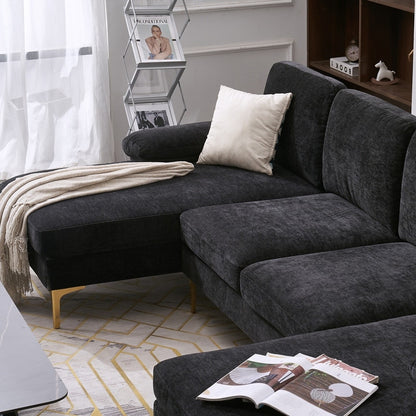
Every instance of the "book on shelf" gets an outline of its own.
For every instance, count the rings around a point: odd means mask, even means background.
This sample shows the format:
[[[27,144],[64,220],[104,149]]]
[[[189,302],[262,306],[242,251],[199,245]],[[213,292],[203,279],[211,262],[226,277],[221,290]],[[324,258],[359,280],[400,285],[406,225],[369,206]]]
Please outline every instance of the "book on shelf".
[[[343,73],[344,75],[353,76],[358,76],[359,74],[359,63],[357,62],[354,63],[349,61],[345,56],[341,57],[336,57],[330,58],[330,67],[333,69]]]
[[[351,413],[378,389],[378,377],[358,368],[349,365],[323,354],[315,358],[300,354],[293,356],[288,356],[273,354],[262,355],[254,354],[199,395],[197,400],[218,401],[234,399],[241,399],[252,402],[256,408],[268,406],[288,416],[329,416],[334,415],[343,416]]]

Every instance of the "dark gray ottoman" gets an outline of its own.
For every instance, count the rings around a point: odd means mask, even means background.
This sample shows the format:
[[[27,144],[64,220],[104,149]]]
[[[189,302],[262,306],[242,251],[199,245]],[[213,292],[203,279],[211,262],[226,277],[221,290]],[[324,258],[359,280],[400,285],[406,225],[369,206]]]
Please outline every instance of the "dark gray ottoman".
[[[380,376],[379,390],[356,410],[353,414],[359,416],[416,416],[416,315],[404,317],[367,324],[340,328],[295,336],[219,351],[183,356],[161,362],[154,368],[154,390],[156,397],[154,416],[216,416],[280,414],[272,409],[264,408],[257,410],[249,403],[244,403],[240,400],[219,402],[205,402],[194,400],[197,395],[254,353],[264,354],[270,352],[292,355],[301,352],[314,356],[323,353]]]

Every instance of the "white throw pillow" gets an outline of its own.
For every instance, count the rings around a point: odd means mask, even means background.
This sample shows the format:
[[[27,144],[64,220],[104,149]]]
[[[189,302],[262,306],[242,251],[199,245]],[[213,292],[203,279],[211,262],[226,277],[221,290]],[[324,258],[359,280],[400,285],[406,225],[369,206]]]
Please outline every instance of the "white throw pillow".
[[[272,175],[272,168],[270,162],[274,154],[277,138],[285,113],[289,106],[292,98],[292,93],[264,94],[253,94],[235,90],[225,86],[221,86],[215,108],[210,129],[205,143],[197,163],[204,164],[212,164],[232,166]]]

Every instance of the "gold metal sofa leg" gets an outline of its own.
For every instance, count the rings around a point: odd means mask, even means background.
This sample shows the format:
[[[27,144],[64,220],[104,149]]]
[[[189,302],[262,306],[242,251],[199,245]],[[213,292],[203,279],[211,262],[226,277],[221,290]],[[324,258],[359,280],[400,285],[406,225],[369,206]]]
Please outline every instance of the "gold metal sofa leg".
[[[191,313],[195,313],[196,311],[196,285],[191,280],[190,282],[190,289],[191,307]]]
[[[61,299],[63,296],[73,292],[81,290],[85,288],[85,286],[80,286],[76,287],[62,289],[54,290],[51,291],[52,302],[52,306],[53,324],[54,329],[59,329],[60,327],[60,303]]]

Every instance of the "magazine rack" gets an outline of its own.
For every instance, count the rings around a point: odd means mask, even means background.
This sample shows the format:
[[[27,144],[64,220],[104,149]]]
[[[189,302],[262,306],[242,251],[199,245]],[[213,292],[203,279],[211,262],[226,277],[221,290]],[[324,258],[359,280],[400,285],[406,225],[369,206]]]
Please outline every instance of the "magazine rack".
[[[129,39],[123,57],[128,84],[127,92],[124,97],[124,104],[129,124],[129,133],[146,128],[161,127],[167,125],[175,125],[180,123],[186,111],[186,106],[180,82],[186,63],[180,42],[181,37],[190,19],[185,0],[181,0],[185,11],[185,20],[179,32],[177,28],[173,17],[173,10],[178,0],[128,0],[124,10],[125,18],[129,33]],[[176,118],[174,109],[177,110],[178,118]]]

